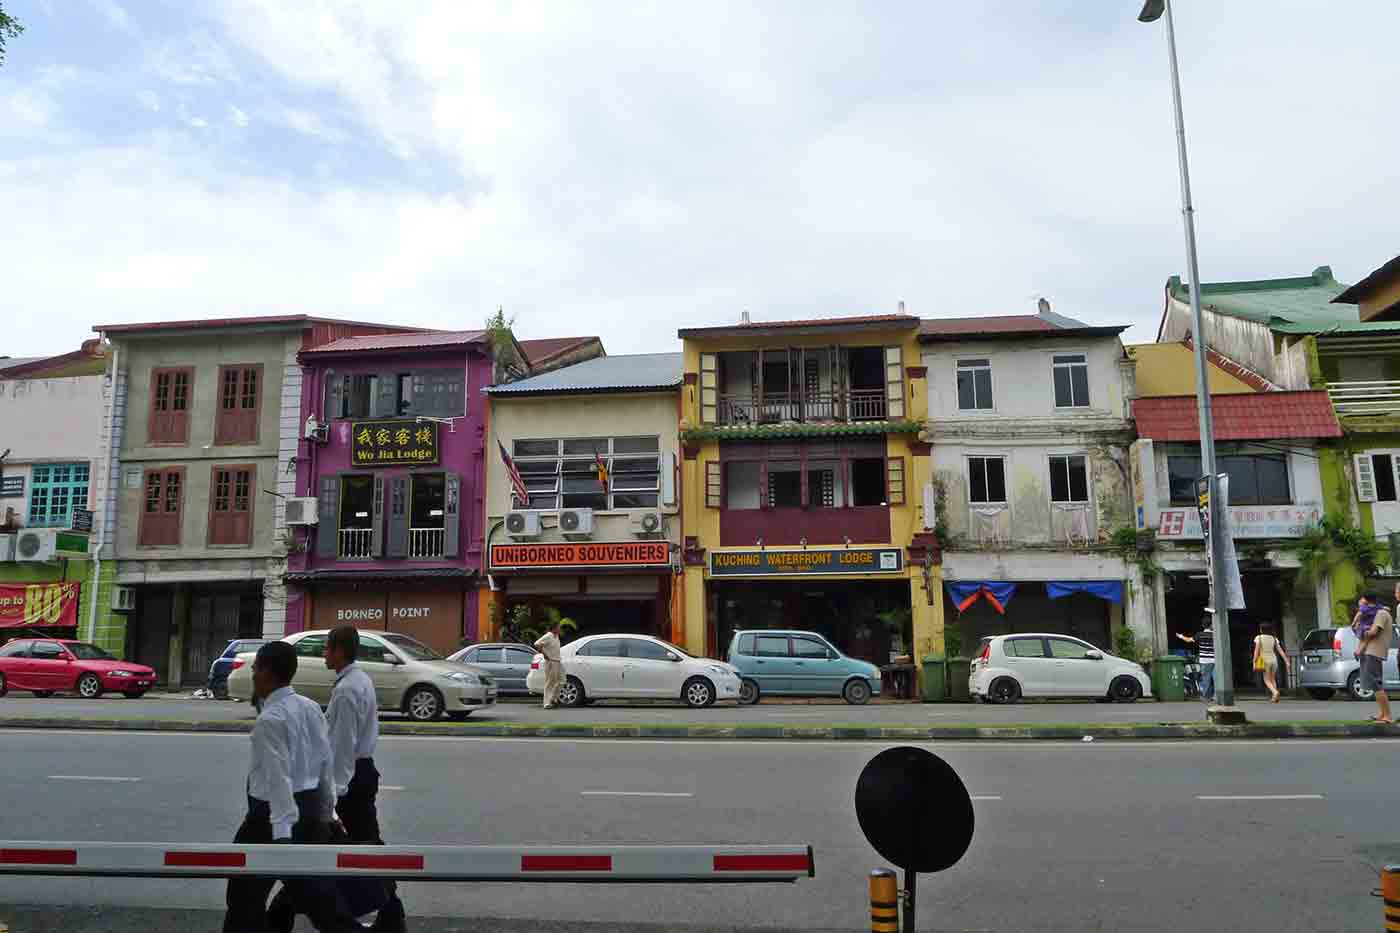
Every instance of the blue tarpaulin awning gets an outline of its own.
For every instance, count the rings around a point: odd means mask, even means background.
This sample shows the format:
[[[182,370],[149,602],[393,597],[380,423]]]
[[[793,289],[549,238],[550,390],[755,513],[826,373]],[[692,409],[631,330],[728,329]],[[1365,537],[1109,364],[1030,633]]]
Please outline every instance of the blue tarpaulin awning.
[[[1121,603],[1123,599],[1123,586],[1122,581],[1106,580],[1104,581],[1049,581],[1045,584],[1048,596],[1052,599],[1060,599],[1078,591],[1114,603]]]
[[[1004,614],[1006,606],[1015,594],[1016,583],[992,581],[966,581],[950,582],[945,584],[949,594],[959,611],[963,611],[984,596],[992,607],[1000,614]]]

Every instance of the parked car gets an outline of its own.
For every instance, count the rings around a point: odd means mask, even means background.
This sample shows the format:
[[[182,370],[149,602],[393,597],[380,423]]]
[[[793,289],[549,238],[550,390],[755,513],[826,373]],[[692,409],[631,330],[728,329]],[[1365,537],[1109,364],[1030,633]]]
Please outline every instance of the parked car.
[[[692,656],[679,647],[652,637],[640,635],[597,635],[581,638],[562,647],[561,654],[565,678],[559,697],[561,706],[574,707],[600,699],[679,699],[692,708],[708,707],[718,701],[738,701],[741,679],[736,668],[724,662]],[[544,680],[543,657],[536,654],[526,681],[529,692],[536,695],[543,694]]]
[[[448,660],[477,667],[485,671],[493,677],[497,685],[499,695],[529,696],[529,691],[526,686],[526,679],[536,652],[533,647],[514,643],[483,643],[466,647],[448,656]]]
[[[99,698],[104,692],[118,692],[130,698],[139,698],[155,685],[156,673],[152,668],[119,660],[92,644],[72,640],[50,639],[17,639],[0,647],[0,697],[12,689],[29,691],[39,697],[47,697],[57,692],[74,692],[87,699]]]
[[[1348,627],[1315,629],[1304,638],[1300,652],[1299,684],[1315,699],[1323,700],[1330,699],[1337,690],[1343,690],[1350,699],[1370,700],[1375,692],[1362,689],[1360,677],[1360,661],[1355,657],[1359,641],[1354,632]],[[1383,666],[1383,682],[1388,691],[1400,687],[1400,671],[1397,667],[1397,652],[1393,647]],[[1396,636],[1400,639],[1400,627]]]
[[[1023,634],[983,637],[978,655],[973,660],[969,683],[971,694],[975,700],[1011,703],[1021,698],[1106,697],[1119,702],[1131,702],[1151,695],[1151,681],[1141,665],[1109,654],[1082,640],[1067,635],[1027,633]]]
[[[844,655],[819,634],[805,631],[760,630],[736,632],[732,639],[727,660],[739,671],[741,677],[740,704],[756,704],[762,695],[815,696],[841,696],[850,704],[864,704],[881,689],[881,672],[875,665]]]
[[[403,634],[361,630],[357,664],[369,675],[375,686],[380,710],[401,711],[416,721],[432,721],[443,715],[464,720],[471,712],[493,706],[498,695],[494,678],[482,670],[445,659],[416,640]],[[296,648],[299,664],[293,682],[294,689],[323,705],[328,705],[336,674],[323,663],[328,629],[294,634],[282,639]],[[252,699],[252,662],[257,652],[243,652],[236,657],[241,663],[228,676],[228,695],[240,700]]]
[[[234,639],[229,642],[223,653],[212,662],[209,674],[207,688],[217,699],[228,699],[227,680],[230,673],[235,667],[244,663],[236,658],[239,654],[254,653],[267,641],[263,639]]]

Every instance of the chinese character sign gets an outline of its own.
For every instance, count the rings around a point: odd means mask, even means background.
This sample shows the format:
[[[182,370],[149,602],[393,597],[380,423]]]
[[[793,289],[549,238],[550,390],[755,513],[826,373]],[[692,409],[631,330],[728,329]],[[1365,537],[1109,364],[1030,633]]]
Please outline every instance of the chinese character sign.
[[[430,465],[439,463],[439,448],[438,425],[433,422],[418,423],[414,420],[398,420],[354,423],[351,434],[351,462],[353,466],[367,467],[412,464]]]
[[[76,626],[80,584],[76,582],[0,585],[0,628],[9,628],[35,626]]]

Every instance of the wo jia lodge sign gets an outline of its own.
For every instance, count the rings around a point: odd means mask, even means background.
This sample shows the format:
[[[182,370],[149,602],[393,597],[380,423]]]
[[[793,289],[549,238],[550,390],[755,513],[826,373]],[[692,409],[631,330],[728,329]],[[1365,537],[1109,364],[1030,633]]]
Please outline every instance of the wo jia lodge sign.
[[[414,420],[354,422],[351,438],[351,465],[365,467],[401,465],[430,465],[439,463],[439,440],[438,425],[433,422],[418,422]]]

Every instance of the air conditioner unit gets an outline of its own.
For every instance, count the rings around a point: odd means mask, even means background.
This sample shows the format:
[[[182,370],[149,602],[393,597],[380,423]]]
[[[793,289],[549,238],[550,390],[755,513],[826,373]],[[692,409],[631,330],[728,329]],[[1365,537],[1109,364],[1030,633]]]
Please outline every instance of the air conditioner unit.
[[[15,561],[20,562],[40,562],[54,559],[58,529],[27,529],[17,533],[15,537]]]
[[[328,438],[328,426],[317,421],[314,415],[308,417],[304,429],[304,439],[317,442],[326,442]]]
[[[16,534],[4,534],[0,536],[0,562],[6,562],[15,560],[15,552]]]
[[[506,515],[505,525],[508,536],[515,539],[527,539],[536,538],[540,535],[541,525],[539,512],[533,511],[512,511]]]
[[[136,607],[136,591],[134,587],[126,586],[114,586],[112,590],[112,596],[111,609],[116,612],[126,613],[133,612]]]
[[[663,515],[659,512],[651,511],[634,514],[631,519],[632,529],[634,535],[642,536],[659,534],[662,530],[663,524]]]
[[[285,500],[285,520],[287,525],[316,525],[318,521],[318,500],[314,497],[292,497]]]
[[[559,527],[564,536],[571,539],[581,539],[591,537],[594,530],[594,518],[592,509],[572,509],[560,511],[559,516]]]

